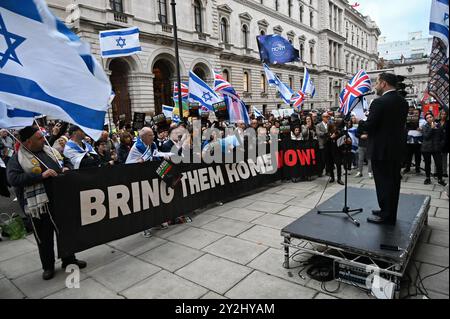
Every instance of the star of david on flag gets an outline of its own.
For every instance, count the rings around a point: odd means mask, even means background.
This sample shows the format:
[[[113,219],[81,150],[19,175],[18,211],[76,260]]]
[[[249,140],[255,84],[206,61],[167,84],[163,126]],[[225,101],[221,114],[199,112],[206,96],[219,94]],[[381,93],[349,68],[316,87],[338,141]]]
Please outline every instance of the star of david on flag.
[[[189,76],[189,102],[197,102],[201,104],[202,110],[207,109],[210,111],[213,111],[213,104],[223,101],[214,91],[214,90],[207,85],[202,79],[197,76],[194,72],[190,71]]]
[[[81,40],[62,22],[53,15],[43,0],[0,0],[0,100],[14,110],[19,110],[43,114],[77,125],[90,136],[96,140],[100,137],[111,92],[111,86],[108,78],[99,63],[91,54],[89,45]],[[25,113],[15,112],[23,118]]]
[[[101,53],[102,57],[115,57],[128,56],[140,52],[141,48],[139,40],[139,29],[136,27],[130,27],[132,28],[127,28],[112,30],[101,31],[99,34],[100,44]]]
[[[347,115],[349,111],[355,100],[360,96],[370,91],[372,87],[371,81],[369,77],[364,70],[360,70],[350,81],[345,87],[342,91],[339,97],[340,103],[340,111],[343,115]]]
[[[117,42],[117,46],[120,46],[118,47],[123,48],[125,45],[126,47],[126,39],[125,39],[121,37],[120,37],[115,41]]]
[[[15,50],[25,41],[25,38],[13,33],[9,32],[7,29],[1,14],[0,15],[0,36],[3,36],[7,47],[5,51],[3,52],[0,51],[0,68],[3,68],[8,61],[10,60],[19,64],[22,65],[17,55]]]

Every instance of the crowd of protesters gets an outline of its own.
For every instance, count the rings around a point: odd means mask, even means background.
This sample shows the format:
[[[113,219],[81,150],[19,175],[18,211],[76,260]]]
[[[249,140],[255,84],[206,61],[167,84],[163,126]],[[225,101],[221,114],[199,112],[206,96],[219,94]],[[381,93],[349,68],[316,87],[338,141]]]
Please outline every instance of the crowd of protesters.
[[[14,194],[25,212],[30,199],[27,194],[27,188],[34,183],[44,193],[43,179],[62,173],[69,169],[81,169],[168,159],[175,155],[189,154],[193,156],[195,149],[193,144],[196,134],[201,134],[200,158],[215,151],[213,146],[221,144],[221,150],[226,152],[243,143],[248,143],[244,132],[253,131],[257,139],[257,143],[269,145],[285,140],[306,141],[316,144],[318,152],[318,162],[317,177],[329,176],[328,182],[343,185],[342,174],[356,169],[355,177],[364,177],[364,166],[368,165],[367,172],[369,178],[373,178],[368,150],[369,135],[364,120],[357,118],[356,113],[344,118],[338,111],[312,111],[295,112],[282,117],[271,114],[256,118],[252,115],[248,124],[240,120],[236,123],[198,118],[201,123],[201,131],[197,133],[193,126],[191,118],[178,124],[160,116],[158,121],[146,122],[143,128],[135,130],[131,124],[122,125],[118,124],[112,127],[106,125],[99,140],[95,141],[84,133],[80,127],[66,123],[50,121],[17,131],[0,130],[0,195],[10,197],[10,186],[14,187]],[[442,109],[439,118],[435,119],[432,113],[421,114],[420,109],[410,108],[405,136],[408,151],[405,157],[403,174],[408,174],[413,166],[417,175],[425,171],[425,184],[432,184],[431,160],[434,160],[434,176],[439,184],[445,186],[444,177],[448,177],[447,169],[449,152],[448,143],[448,112]],[[33,221],[32,226],[36,235],[44,270],[43,279],[52,279],[54,272],[53,237],[54,223],[50,219],[28,218]],[[76,263],[81,267],[85,267],[86,263],[78,260],[72,255],[64,257],[63,264]],[[19,149],[24,149],[38,158],[41,163],[32,161],[32,157],[18,156]],[[312,180],[312,175],[305,178],[289,178],[294,182],[305,180]],[[38,210],[47,209],[45,199]],[[151,234],[148,229],[143,235],[150,238]],[[214,128],[209,135],[205,131],[210,128]],[[162,223],[161,228],[167,227],[169,223]],[[31,176],[35,169],[39,174]],[[424,169],[420,166],[423,157]]]

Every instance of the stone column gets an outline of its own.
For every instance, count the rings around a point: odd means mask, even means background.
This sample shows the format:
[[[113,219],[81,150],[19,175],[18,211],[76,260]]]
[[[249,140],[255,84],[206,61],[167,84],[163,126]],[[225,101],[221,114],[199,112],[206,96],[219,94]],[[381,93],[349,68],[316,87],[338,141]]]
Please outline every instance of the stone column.
[[[153,74],[136,72],[129,73],[129,91],[131,102],[131,108],[132,112],[154,112],[154,103],[153,82],[154,76]]]

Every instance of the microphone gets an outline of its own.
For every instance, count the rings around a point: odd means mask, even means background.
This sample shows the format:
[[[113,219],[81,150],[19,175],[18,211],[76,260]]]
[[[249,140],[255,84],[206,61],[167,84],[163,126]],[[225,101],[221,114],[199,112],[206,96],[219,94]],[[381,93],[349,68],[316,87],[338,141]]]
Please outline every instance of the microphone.
[[[376,92],[375,91],[372,91],[365,93],[359,96],[359,97],[363,97],[376,94]]]

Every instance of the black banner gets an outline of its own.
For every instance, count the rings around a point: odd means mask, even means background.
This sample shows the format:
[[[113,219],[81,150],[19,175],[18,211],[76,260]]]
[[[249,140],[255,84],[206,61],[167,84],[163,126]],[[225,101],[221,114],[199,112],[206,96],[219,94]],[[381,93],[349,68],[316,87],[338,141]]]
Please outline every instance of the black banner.
[[[278,155],[278,168],[282,170],[283,177],[292,178],[296,178],[309,177],[317,174],[318,168],[318,160],[317,156],[318,152],[318,143],[316,140],[310,141],[305,141],[287,140],[280,143]]]
[[[315,146],[305,142],[287,141],[280,144],[280,151],[274,159],[268,154],[238,163],[222,164],[177,164],[177,171],[182,173],[182,178],[174,189],[170,188],[157,173],[160,169],[161,162],[148,162],[140,164],[122,165],[70,171],[64,175],[48,180],[51,191],[49,195],[55,221],[60,231],[58,243],[58,252],[60,256],[85,250],[92,247],[131,235],[193,211],[214,202],[232,200],[256,189],[280,179],[283,174],[293,174],[309,176],[315,172],[316,163],[315,154]]]
[[[133,119],[133,129],[137,131],[143,128],[145,123],[145,119],[146,113],[134,112]]]

